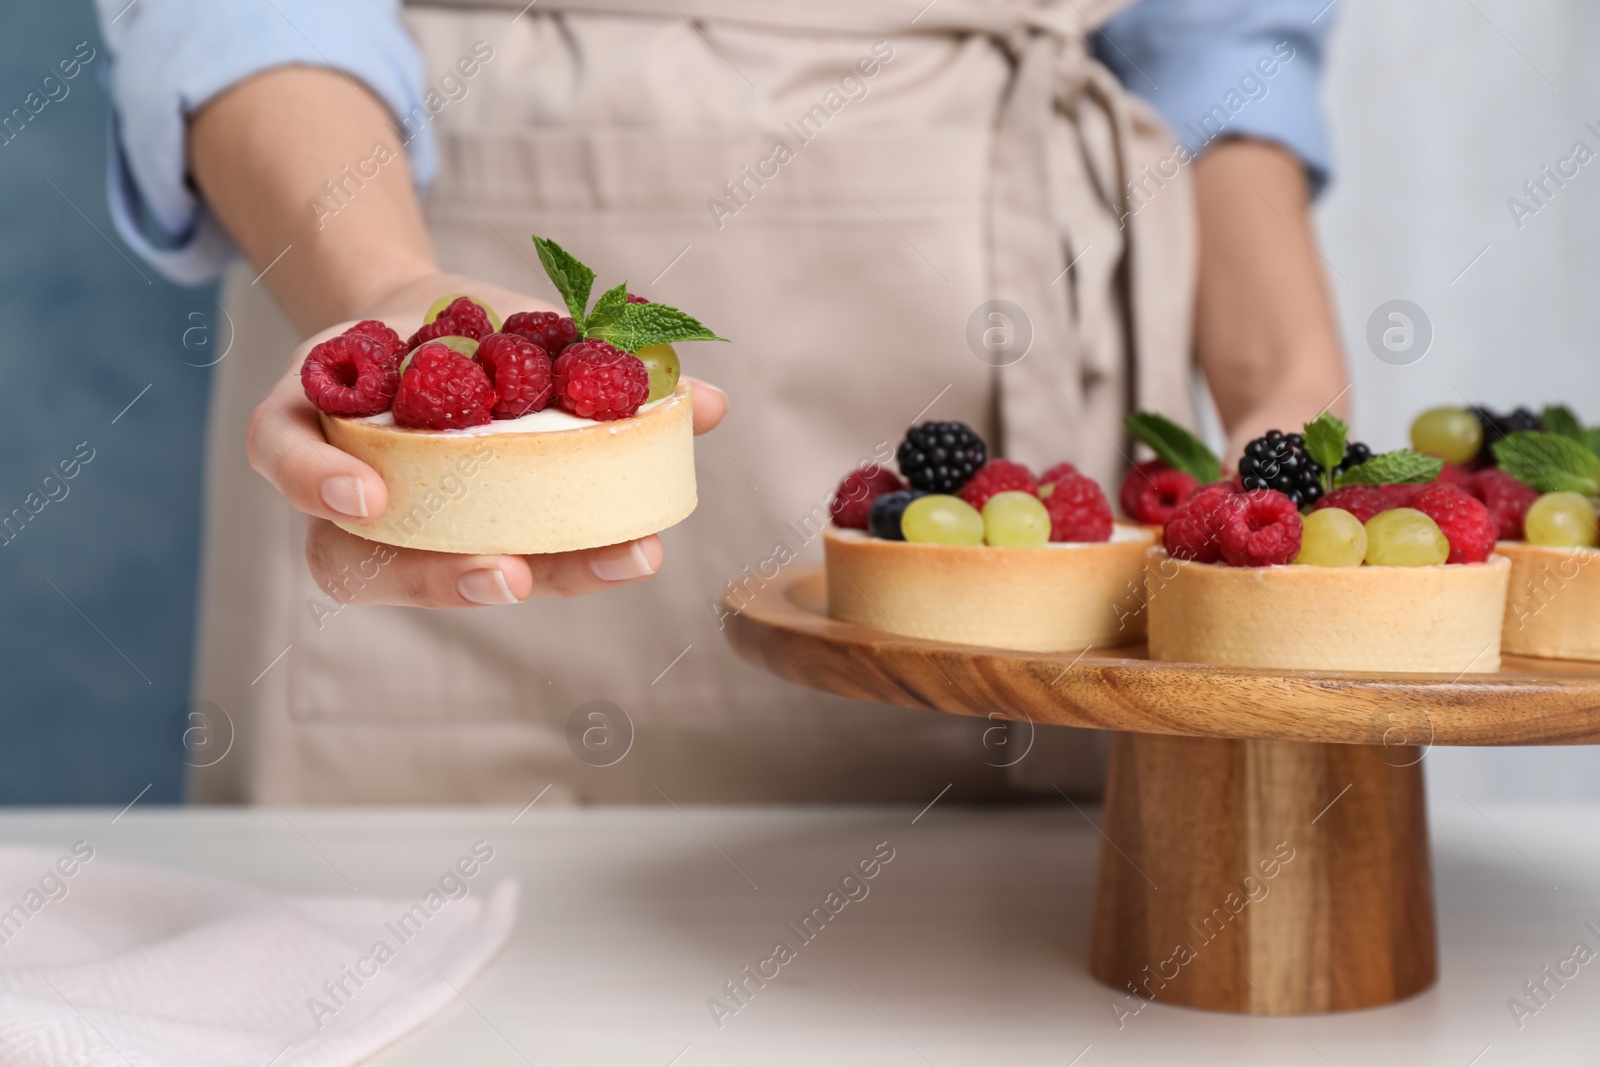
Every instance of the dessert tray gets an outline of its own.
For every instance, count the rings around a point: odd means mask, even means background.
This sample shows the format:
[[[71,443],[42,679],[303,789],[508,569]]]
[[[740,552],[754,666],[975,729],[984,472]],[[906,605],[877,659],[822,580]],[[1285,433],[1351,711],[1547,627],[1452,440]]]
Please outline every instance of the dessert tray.
[[[1133,998],[1240,1013],[1313,1013],[1378,1006],[1418,993],[1436,982],[1438,965],[1422,761],[1429,746],[1600,744],[1600,663],[1505,656],[1494,673],[1392,674],[1223,667],[1149,660],[1142,645],[1046,654],[945,643],[829,619],[823,570],[794,567],[752,597],[728,596],[725,620],[727,639],[744,659],[789,681],[850,697],[971,716],[1114,731],[1091,954],[1095,977]]]

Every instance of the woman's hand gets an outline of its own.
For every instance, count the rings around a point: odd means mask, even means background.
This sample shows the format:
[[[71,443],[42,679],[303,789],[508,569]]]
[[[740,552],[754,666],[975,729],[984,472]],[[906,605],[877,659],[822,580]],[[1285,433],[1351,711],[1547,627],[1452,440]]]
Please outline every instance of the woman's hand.
[[[246,436],[251,466],[277,488],[291,506],[310,516],[305,555],[317,584],[343,601],[449,608],[510,604],[538,596],[578,596],[654,575],[662,563],[662,547],[657,536],[587,551],[537,556],[469,556],[384,547],[377,578],[367,582],[354,599],[338,578],[356,568],[365,576],[377,546],[333,525],[332,519],[358,525],[381,520],[389,502],[386,486],[371,466],[331,446],[323,435],[318,413],[306,397],[299,381],[299,367],[313,345],[341,332],[359,318],[327,329],[295,349],[290,369],[253,413]],[[555,310],[550,304],[460,276],[437,275],[411,281],[379,299],[363,318],[381,318],[406,337],[421,325],[423,310],[440,296],[465,291],[505,316],[520,311]],[[704,382],[692,381],[694,432],[706,433],[720,421],[728,405],[725,394]]]

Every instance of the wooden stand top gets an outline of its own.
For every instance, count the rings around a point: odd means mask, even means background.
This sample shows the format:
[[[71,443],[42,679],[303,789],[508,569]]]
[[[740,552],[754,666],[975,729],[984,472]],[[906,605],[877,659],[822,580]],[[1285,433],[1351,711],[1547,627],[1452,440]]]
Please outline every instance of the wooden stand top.
[[[912,639],[827,618],[824,572],[815,567],[790,569],[752,597],[726,599],[725,631],[741,657],[790,681],[841,695],[884,703],[967,715],[1150,734],[1423,747],[1430,745],[1496,746],[1600,743],[1600,664],[1505,656],[1501,672],[1458,676],[1266,670],[1151,661],[1142,645],[1064,653],[1033,653]]]

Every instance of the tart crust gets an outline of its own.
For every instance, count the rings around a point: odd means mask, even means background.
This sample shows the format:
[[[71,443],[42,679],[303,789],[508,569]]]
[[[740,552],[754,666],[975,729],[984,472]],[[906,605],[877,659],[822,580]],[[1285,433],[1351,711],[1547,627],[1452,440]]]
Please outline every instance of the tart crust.
[[[1502,644],[1507,653],[1532,657],[1600,661],[1600,549],[1558,548],[1518,542],[1499,542],[1496,551],[1511,560],[1509,592],[1504,617]]]
[[[1149,645],[1151,659],[1246,667],[1374,672],[1487,673],[1499,670],[1502,619],[1512,561],[1497,554],[1484,563],[1419,567],[1323,567],[1290,565],[1252,568],[1179,561],[1157,547],[1148,553]]]
[[[558,431],[485,433],[413,430],[321,415],[328,442],[371,465],[383,478],[390,494],[385,516],[370,524],[336,523],[340,528],[367,539],[415,549],[472,554],[541,554],[577,550],[624,542],[666,529],[687,517],[697,505],[689,382],[681,380],[671,397],[631,418]]]
[[[1068,651],[1133,643],[1144,637],[1145,619],[1140,583],[1145,553],[1154,539],[1150,531],[1122,525],[1115,541],[1031,548],[922,544],[873,538],[861,531],[829,527],[824,534],[829,614],[832,618],[914,638],[1029,651]]]

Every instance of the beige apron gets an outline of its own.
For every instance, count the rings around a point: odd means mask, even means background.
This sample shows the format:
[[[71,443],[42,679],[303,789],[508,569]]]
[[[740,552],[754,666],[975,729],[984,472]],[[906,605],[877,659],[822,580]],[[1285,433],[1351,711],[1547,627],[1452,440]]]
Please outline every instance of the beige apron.
[[[750,0],[548,0],[524,11],[511,1],[407,8],[429,80],[447,101],[431,119],[442,159],[425,211],[443,267],[548,297],[528,236],[545,233],[578,252],[605,280],[691,310],[735,343],[680,345],[687,371],[719,383],[734,400],[725,425],[697,445],[701,508],[665,535],[666,565],[656,579],[588,598],[464,612],[337,606],[314,587],[302,559],[303,523],[244,462],[242,429],[297,337],[241,267],[224,289],[239,340],[217,371],[209,444],[207,525],[196,698],[221,707],[232,748],[191,775],[197,801],[525,803],[550,785],[549,801],[884,800],[997,797],[1028,788],[1094,789],[1099,769],[1092,733],[1041,728],[1027,759],[1007,769],[966,720],[845,700],[786,684],[742,663],[725,647],[714,603],[731,581],[770,597],[748,578],[791,549],[806,563],[821,556],[806,524],[845,470],[893,445],[917,416],[968,420],[1012,457],[1039,467],[1068,458],[1109,486],[1125,466],[1121,418],[1131,403],[1190,420],[1188,348],[1194,260],[1193,199],[1183,173],[1124,220],[1125,184],[1172,149],[1172,135],[1085,52],[1085,34],[1121,2],[1003,3],[880,0],[763,4]],[[1027,357],[1002,368],[975,356],[968,321],[992,297],[1022,306],[1034,332]],[[610,767],[579,760],[568,740],[575,709],[596,699],[620,706],[632,728],[631,749]],[[471,79],[442,80],[481,40],[494,50]]]

